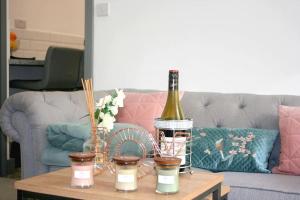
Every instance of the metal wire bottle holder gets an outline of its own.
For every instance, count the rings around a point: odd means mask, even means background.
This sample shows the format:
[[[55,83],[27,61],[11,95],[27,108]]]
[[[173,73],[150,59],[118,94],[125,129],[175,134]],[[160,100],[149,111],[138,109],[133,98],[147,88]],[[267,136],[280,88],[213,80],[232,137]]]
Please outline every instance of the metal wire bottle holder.
[[[191,160],[192,150],[192,135],[193,121],[192,119],[176,120],[165,120],[158,118],[155,119],[156,137],[157,145],[158,143],[160,150],[162,156],[173,157],[178,157],[182,159],[180,169],[180,173],[192,173],[191,164],[192,164]]]

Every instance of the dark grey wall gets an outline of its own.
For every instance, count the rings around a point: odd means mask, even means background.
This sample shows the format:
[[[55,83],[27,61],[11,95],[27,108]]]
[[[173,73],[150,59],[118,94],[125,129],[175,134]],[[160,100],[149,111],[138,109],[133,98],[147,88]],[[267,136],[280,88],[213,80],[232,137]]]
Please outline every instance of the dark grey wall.
[[[1,54],[0,61],[0,73],[0,104],[1,106],[7,96],[7,52],[7,35],[6,30],[7,26],[6,11],[6,0],[1,0],[0,14],[1,18],[0,17],[1,21],[0,42],[1,49],[0,47],[0,56]]]
[[[7,44],[7,31],[6,6],[6,0],[1,0],[0,7],[0,22],[1,20],[0,31],[0,104],[1,106],[7,96]],[[6,138],[2,133],[0,128],[0,176],[5,176],[7,173],[6,148]]]
[[[93,36],[94,30],[93,32],[94,24],[94,0],[86,0],[85,3],[85,41],[84,46],[85,44],[84,63],[84,73],[85,79],[94,77],[93,76]]]

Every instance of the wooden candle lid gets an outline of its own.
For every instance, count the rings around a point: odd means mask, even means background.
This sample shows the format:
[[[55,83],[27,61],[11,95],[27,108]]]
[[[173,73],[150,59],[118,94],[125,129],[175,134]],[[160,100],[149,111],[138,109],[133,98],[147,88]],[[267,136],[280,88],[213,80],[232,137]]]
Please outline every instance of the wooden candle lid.
[[[113,162],[114,161],[119,165],[136,165],[137,163],[140,159],[139,157],[133,156],[117,156],[113,158]]]
[[[176,166],[180,165],[181,161],[181,159],[176,157],[155,157],[154,160],[158,165],[171,166]]]
[[[90,152],[73,152],[75,153],[70,153],[69,156],[70,157],[72,161],[79,162],[89,162],[93,160],[95,156],[95,154]]]

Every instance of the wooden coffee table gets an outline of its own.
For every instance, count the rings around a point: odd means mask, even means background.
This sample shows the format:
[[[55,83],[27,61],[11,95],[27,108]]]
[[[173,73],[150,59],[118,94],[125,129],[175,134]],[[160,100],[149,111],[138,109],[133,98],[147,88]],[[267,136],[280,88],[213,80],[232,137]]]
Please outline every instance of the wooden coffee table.
[[[210,173],[201,173],[197,172],[192,175],[187,174],[180,176],[180,190],[178,193],[171,195],[164,195],[155,193],[155,175],[148,175],[139,180],[137,192],[117,192],[114,188],[114,175],[107,173],[95,176],[95,184],[92,188],[86,189],[75,189],[70,187],[71,173],[70,167],[57,171],[29,178],[15,182],[15,187],[18,192],[18,200],[26,198],[51,199],[82,199],[93,200],[98,199],[121,200],[140,200],[154,199],[158,200],[162,199],[166,200],[167,199],[173,200],[178,199],[211,199],[215,200],[226,199],[229,191],[230,190],[228,186],[222,186],[223,179],[223,175]]]

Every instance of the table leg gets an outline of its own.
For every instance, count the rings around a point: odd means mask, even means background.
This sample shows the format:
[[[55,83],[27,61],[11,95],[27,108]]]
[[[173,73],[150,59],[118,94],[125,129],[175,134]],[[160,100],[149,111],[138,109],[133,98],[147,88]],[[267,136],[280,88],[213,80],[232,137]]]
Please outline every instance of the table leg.
[[[15,160],[11,158],[8,159],[9,156],[7,155],[9,150],[7,148],[7,142],[9,139],[3,133],[0,127],[0,176],[6,176],[9,174],[13,173],[15,168]]]
[[[194,200],[201,200],[206,199],[207,196],[212,194],[212,200],[221,200],[221,188],[221,183],[220,183],[216,185],[205,192],[199,195],[198,197],[194,198]],[[222,200],[226,200],[224,199],[222,199]]]
[[[222,195],[221,200],[228,200],[228,195],[227,194],[223,196]]]
[[[215,191],[214,189],[212,196],[213,194],[213,200],[221,200],[221,184],[218,184],[216,187]]]
[[[0,128],[0,176],[6,176],[7,174],[7,161],[6,157],[7,159],[6,144],[6,136],[4,136]]]
[[[17,200],[23,200],[24,196],[23,198],[23,191],[21,190],[17,190]]]

